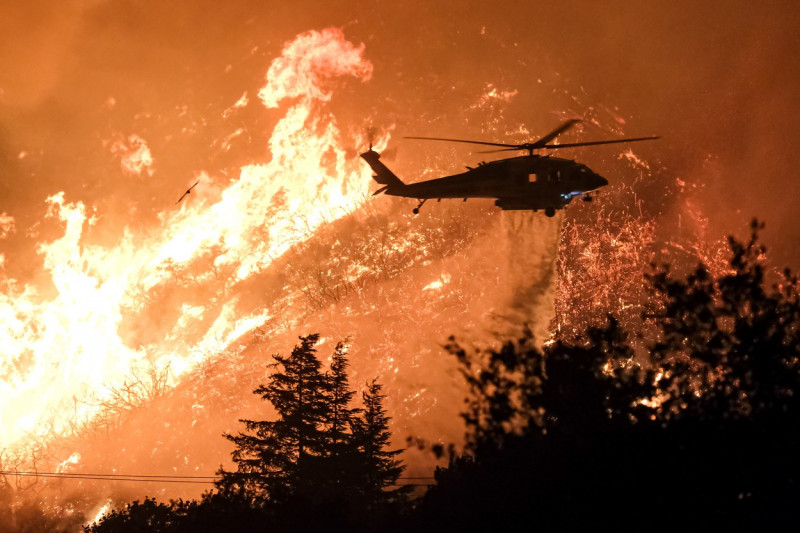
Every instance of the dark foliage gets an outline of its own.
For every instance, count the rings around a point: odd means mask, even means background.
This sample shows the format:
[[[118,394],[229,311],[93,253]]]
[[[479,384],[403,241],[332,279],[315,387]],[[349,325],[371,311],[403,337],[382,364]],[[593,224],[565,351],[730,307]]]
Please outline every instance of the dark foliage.
[[[360,460],[358,471],[360,475],[359,485],[366,493],[367,501],[383,510],[406,503],[410,487],[396,485],[405,468],[397,457],[403,450],[389,450],[391,435],[388,429],[389,418],[383,406],[385,396],[382,392],[382,386],[375,378],[362,393],[364,408],[362,418],[353,420],[353,433]]]
[[[327,455],[327,422],[332,414],[328,396],[329,382],[320,370],[321,365],[316,355],[316,344],[319,338],[316,334],[303,337],[289,356],[275,355],[274,370],[269,382],[254,391],[274,406],[279,418],[273,421],[242,420],[247,430],[237,435],[224,435],[235,444],[233,459],[237,466],[237,472],[220,471],[221,478],[217,485],[221,492],[235,495],[254,501],[270,499],[275,504],[298,496],[312,498],[325,488],[325,479],[320,476],[325,469],[322,463]]]
[[[702,264],[684,279],[674,278],[667,267],[655,268],[648,278],[659,310],[647,318],[657,331],[644,353],[634,353],[630,336],[612,316],[603,327],[589,329],[577,343],[555,342],[542,351],[534,347],[529,334],[496,350],[469,352],[451,339],[447,349],[458,358],[470,391],[464,416],[467,428],[465,453],[436,471],[437,483],[412,509],[405,490],[395,488],[403,468],[392,450],[381,385],[374,380],[363,394],[363,409],[352,409],[344,346],[338,345],[328,374],[322,374],[315,353],[316,336],[304,337],[289,357],[279,357],[271,382],[255,391],[273,404],[279,416],[275,421],[245,421],[247,431],[229,439],[236,445],[237,472],[224,472],[219,493],[208,494],[199,502],[137,502],[108,516],[87,531],[284,531],[397,531],[642,530],[758,531],[796,528],[796,505],[800,500],[800,328],[800,293],[797,279],[788,270],[773,288],[767,289],[758,236],[759,225],[754,223],[748,243],[731,240],[730,270],[714,277]]]
[[[196,533],[227,531],[266,531],[275,530],[277,524],[273,516],[261,507],[253,506],[244,500],[213,493],[207,493],[198,501],[194,500],[190,501],[176,500],[167,504],[148,498],[141,502],[135,501],[102,517],[98,522],[84,528],[87,533],[149,533],[153,532]]]
[[[246,431],[225,437],[236,445],[232,457],[238,468],[232,472],[221,470],[216,492],[208,493],[199,501],[160,503],[151,499],[133,502],[121,510],[113,511],[85,530],[90,532],[125,531],[376,531],[390,530],[402,514],[407,492],[402,488],[392,488],[405,467],[395,457],[403,450],[387,451],[390,437],[380,384],[374,380],[364,393],[364,409],[352,408],[350,404],[355,393],[349,388],[347,352],[342,342],[336,346],[329,372],[323,374],[316,353],[317,334],[303,337],[289,356],[276,355],[269,382],[254,391],[272,404],[277,412],[276,420],[242,420]]]
[[[625,333],[612,317],[604,328],[592,329],[578,347],[558,342],[541,352],[532,347],[529,338],[504,345],[500,350],[470,354],[453,342],[448,348],[460,361],[471,391],[466,412],[468,455],[452,458],[449,467],[437,471],[437,486],[430,490],[419,508],[419,528],[429,530],[487,531],[538,527],[546,531],[609,527],[619,530],[709,530],[740,531],[767,530],[797,523],[795,507],[800,500],[800,463],[796,451],[800,444],[800,373],[800,311],[797,280],[787,271],[780,285],[766,290],[756,225],[750,240],[743,244],[731,239],[730,272],[715,278],[701,265],[685,279],[674,279],[667,268],[656,269],[648,279],[665,304],[655,320],[661,335],[650,346],[650,361],[636,361]]]
[[[333,490],[360,493],[357,487],[357,468],[359,464],[359,454],[351,429],[361,409],[350,407],[355,391],[350,389],[347,371],[349,364],[344,343],[340,342],[336,347],[331,359],[330,371],[326,374],[328,387],[327,396],[330,410],[330,414],[325,425],[325,432],[327,457],[323,465],[328,471],[323,474],[335,484]]]

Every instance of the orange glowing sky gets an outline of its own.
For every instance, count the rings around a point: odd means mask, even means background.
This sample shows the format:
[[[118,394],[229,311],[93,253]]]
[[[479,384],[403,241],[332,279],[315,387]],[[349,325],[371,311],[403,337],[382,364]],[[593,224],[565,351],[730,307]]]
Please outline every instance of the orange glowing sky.
[[[34,405],[59,406],[61,388],[71,386],[97,395],[93,411],[109,389],[150,365],[170,369],[182,390],[171,424],[182,423],[201,440],[231,430],[237,414],[229,397],[201,398],[196,385],[177,378],[222,353],[219,374],[204,367],[196,373],[222,381],[227,362],[249,370],[243,384],[257,383],[268,354],[288,349],[298,333],[292,326],[330,322],[327,340],[360,331],[353,344],[373,356],[355,364],[359,379],[390,375],[396,422],[409,432],[408,420],[417,416],[422,425],[456,417],[461,390],[436,389],[455,380],[444,362],[421,363],[454,328],[484,327],[498,299],[521,300],[514,284],[534,271],[547,282],[540,306],[552,309],[552,269],[561,221],[511,224],[526,236],[518,238],[482,204],[428,205],[416,223],[395,213],[413,208],[412,200],[367,196],[374,187],[358,154],[373,127],[386,164],[409,181],[460,169],[481,160],[464,147],[404,142],[404,135],[432,135],[521,142],[545,133],[564,118],[583,117],[583,126],[564,136],[572,141],[658,134],[663,139],[626,149],[604,147],[566,153],[635,194],[638,212],[654,217],[647,236],[667,241],[688,228],[711,240],[737,232],[755,215],[767,223],[766,241],[777,264],[800,264],[800,225],[796,220],[799,121],[800,67],[800,9],[795,2],[693,1],[622,2],[447,2],[302,1],[272,5],[247,1],[171,3],[150,0],[46,2],[0,5],[0,329],[10,349],[0,365],[0,392],[6,400],[0,427],[19,438],[47,424]],[[340,309],[319,306],[301,317],[277,317],[275,311],[301,308],[302,291],[285,291],[292,260],[313,269],[316,255],[347,247],[340,235],[358,238],[415,268],[401,277],[371,272],[359,251],[336,267],[358,279],[380,279]],[[150,449],[162,449],[161,467],[212,470],[225,450],[222,439],[208,450],[165,457],[185,440],[174,432],[139,452],[127,451],[129,465],[156,464]],[[351,218],[288,258],[283,255],[347,213],[371,213],[369,202],[401,203],[392,217],[376,216],[396,240],[377,238]],[[400,315],[429,340],[392,346],[363,319],[383,304],[381,328]],[[266,322],[276,335],[275,345],[228,351],[229,343]],[[603,206],[602,194],[594,206],[570,205],[564,220],[580,220]],[[503,263],[520,242],[537,252],[518,264]],[[198,187],[177,206],[175,201],[198,179]],[[403,331],[390,331],[386,338],[403,343]],[[420,310],[417,305],[433,301],[444,307]],[[74,453],[58,449],[59,462]],[[243,352],[255,361],[235,360]],[[97,468],[121,466],[96,462]]]
[[[480,2],[304,2],[253,7],[253,2],[171,4],[143,1],[66,1],[55,10],[48,2],[3,3],[0,23],[0,158],[0,212],[15,217],[17,230],[2,243],[7,255],[20,255],[5,268],[28,271],[32,260],[25,234],[43,216],[45,197],[63,189],[69,199],[89,201],[105,210],[95,238],[110,238],[124,221],[150,222],[199,170],[229,170],[265,157],[266,139],[277,114],[252,108],[223,122],[220,115],[246,92],[252,100],[263,82],[266,66],[284,41],[307,29],[340,26],[352,42],[364,42],[376,71],[371,82],[335,102],[338,114],[351,127],[395,125],[400,134],[480,135],[496,119],[511,133],[521,124],[537,134],[556,122],[553,112],[612,109],[625,120],[625,134],[662,134],[659,144],[637,147],[637,151],[687,182],[705,184],[702,201],[716,234],[732,231],[754,215],[766,220],[779,261],[797,264],[796,243],[800,236],[793,212],[800,188],[793,174],[799,163],[794,148],[800,129],[796,118],[800,76],[796,54],[800,46],[800,11],[795,2],[692,1],[624,2],[508,2],[493,6]],[[145,138],[156,162],[148,179],[134,179],[120,168],[120,160],[100,143],[133,135]],[[490,83],[502,91],[519,91],[500,118],[462,112]],[[397,142],[398,158],[412,171],[420,171],[429,148]],[[585,150],[576,155],[602,171],[605,151]],[[605,134],[600,130],[588,130],[585,135]]]

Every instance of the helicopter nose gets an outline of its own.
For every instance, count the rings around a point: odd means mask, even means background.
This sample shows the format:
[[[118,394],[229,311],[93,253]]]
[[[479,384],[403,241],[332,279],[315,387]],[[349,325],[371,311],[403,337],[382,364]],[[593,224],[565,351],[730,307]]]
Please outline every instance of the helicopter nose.
[[[592,190],[601,188],[609,184],[608,180],[598,174],[592,173],[591,176],[591,181],[590,179]]]

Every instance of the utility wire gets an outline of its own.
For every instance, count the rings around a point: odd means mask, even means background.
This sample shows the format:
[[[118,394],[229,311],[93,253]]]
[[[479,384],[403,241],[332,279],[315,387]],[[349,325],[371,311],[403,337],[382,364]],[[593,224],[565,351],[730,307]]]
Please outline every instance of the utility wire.
[[[190,476],[168,475],[118,474],[77,473],[59,472],[42,472],[7,470],[0,470],[0,475],[5,475],[21,477],[30,477],[64,479],[99,480],[137,482],[179,483],[196,484],[211,484],[220,478],[213,476]],[[432,486],[434,483],[397,483],[392,486]],[[399,477],[398,480],[433,480],[433,477],[426,476],[424,477]]]
[[[213,483],[213,479],[202,480],[192,479],[186,479],[178,477],[174,478],[166,476],[141,476],[107,475],[76,474],[64,473],[44,473],[11,471],[0,471],[0,475],[10,475],[20,477],[53,478],[58,479],[102,480],[113,481],[144,482],[171,483],[206,484]]]
[[[68,472],[48,472],[28,471],[6,470],[0,470],[0,474],[15,475],[39,475],[43,476],[48,475],[54,476],[71,475],[118,478],[118,477],[133,478],[158,478],[181,479],[201,479],[212,480],[217,479],[217,476],[169,475],[128,474],[98,473]]]

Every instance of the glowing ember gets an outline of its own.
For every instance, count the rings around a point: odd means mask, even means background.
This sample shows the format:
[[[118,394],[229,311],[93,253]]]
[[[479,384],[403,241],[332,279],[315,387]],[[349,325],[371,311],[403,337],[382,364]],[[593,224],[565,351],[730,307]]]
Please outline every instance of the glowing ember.
[[[153,166],[154,162],[151,152],[145,140],[137,135],[131,135],[125,140],[119,139],[113,142],[110,147],[111,153],[119,157],[122,171],[127,175],[142,176],[143,173],[152,176],[154,172]]]
[[[793,222],[794,180],[779,178],[794,138],[783,118],[796,93],[791,84],[757,85],[759,80],[788,82],[784,65],[768,67],[764,20],[732,23],[734,10],[713,14],[740,32],[725,43],[749,39],[758,46],[723,63],[706,45],[707,24],[699,41],[678,20],[709,20],[707,15],[686,18],[687,2],[665,18],[658,50],[636,44],[652,37],[653,25],[603,26],[610,39],[594,40],[603,9],[563,14],[531,33],[530,17],[501,15],[488,4],[455,17],[421,16],[392,25],[384,8],[323,13],[315,9],[214,9],[201,16],[184,4],[95,2],[72,9],[66,30],[55,22],[30,33],[27,17],[0,16],[25,32],[7,50],[0,90],[3,159],[14,187],[0,210],[0,322],[0,451],[0,467],[68,472],[210,475],[230,454],[221,432],[235,430],[237,418],[268,415],[249,391],[261,382],[272,354],[290,349],[299,334],[319,332],[330,342],[349,337],[353,348],[353,384],[379,377],[385,384],[397,447],[411,434],[441,443],[460,442],[463,383],[440,347],[449,334],[484,346],[529,320],[538,340],[576,335],[612,313],[633,328],[651,308],[643,277],[651,261],[667,260],[681,268],[705,260],[712,272],[721,267],[719,237],[766,206]],[[375,126],[374,146],[403,178],[435,177],[495,156],[473,156],[463,147],[413,147],[386,138],[394,128],[403,135],[435,135],[519,142],[529,140],[558,118],[584,117],[586,139],[600,131],[613,136],[643,130],[664,136],[664,143],[648,149],[566,152],[610,179],[594,204],[576,203],[549,223],[540,215],[500,213],[480,201],[440,203],[411,218],[412,203],[371,196],[370,171],[356,155],[370,143],[364,125]],[[60,483],[41,504],[53,511],[79,486],[82,514],[88,518],[148,493],[162,498],[196,496],[206,487],[95,480]],[[586,42],[561,39],[564,27],[577,28],[603,57],[622,45],[630,59],[605,63],[578,53]],[[333,16],[356,45],[335,28],[305,32],[279,47],[286,33],[315,26],[319,16]],[[413,474],[430,475],[430,454],[409,450],[403,455]],[[651,9],[631,3],[621,20],[653,19]],[[782,240],[795,243],[795,226],[787,222]],[[754,192],[754,178],[778,180]],[[685,76],[675,77],[669,62],[677,59]],[[176,206],[179,195],[199,180],[192,193]],[[737,97],[737,84],[750,88]]]
[[[7,237],[15,231],[15,223],[14,218],[9,215],[5,213],[0,213],[0,239],[3,239]]]

